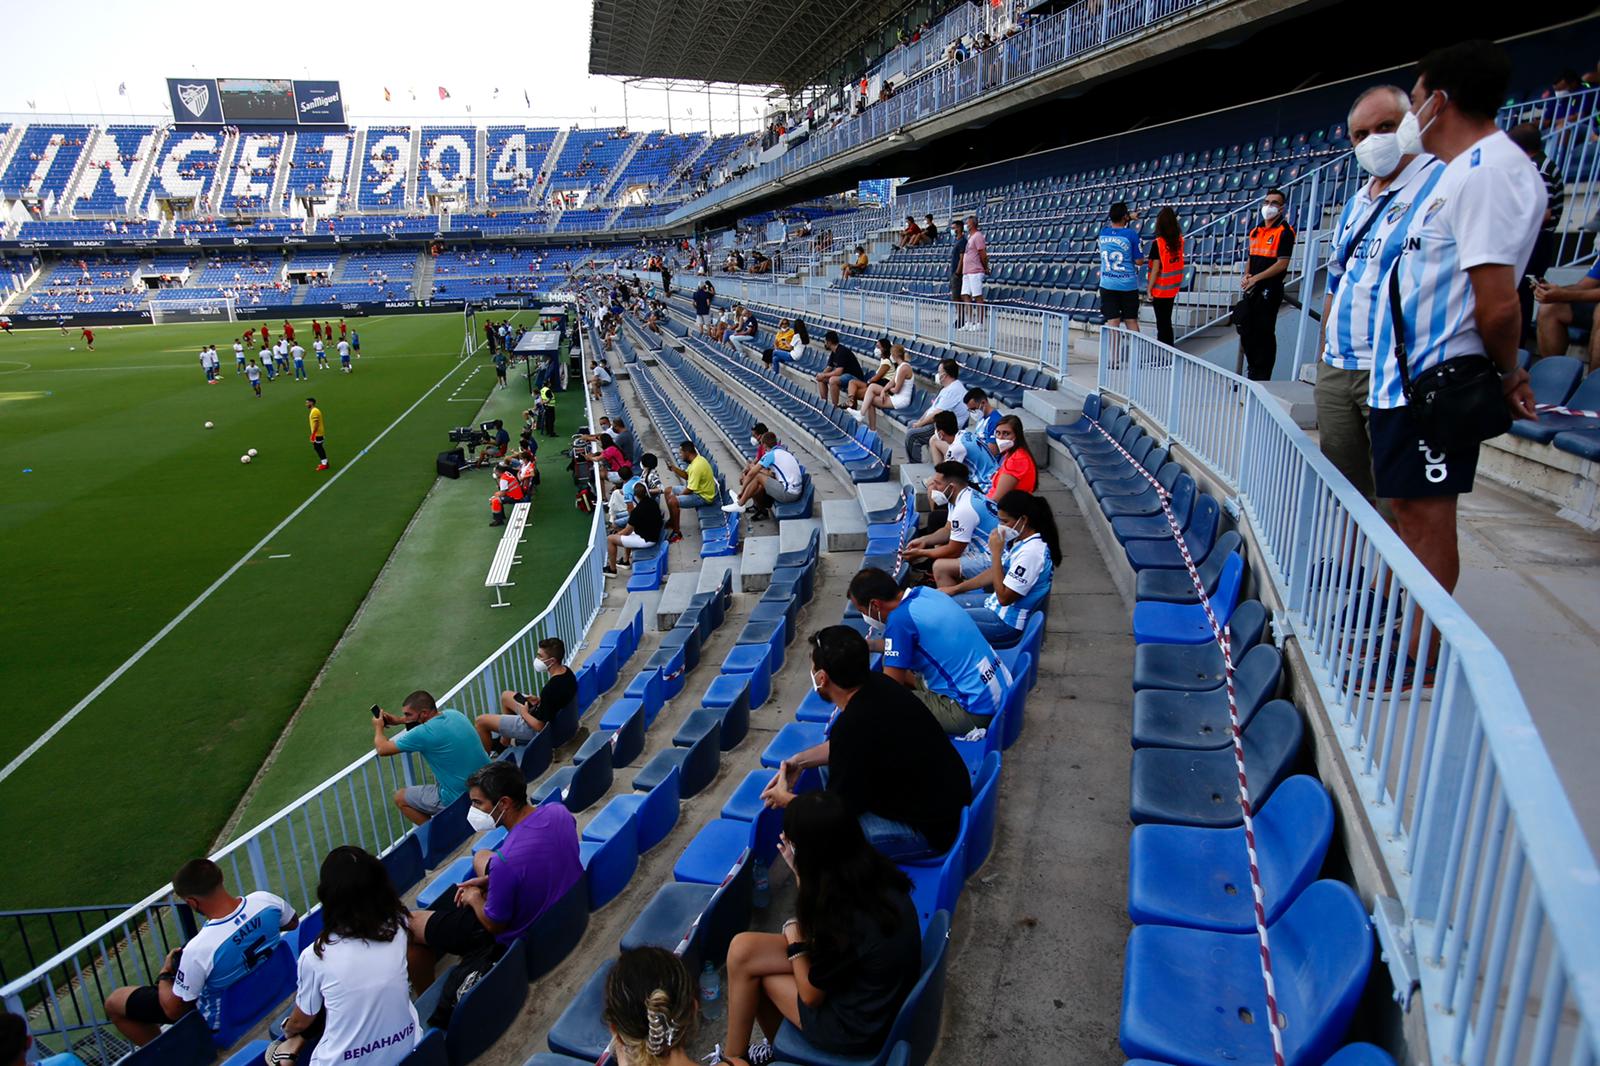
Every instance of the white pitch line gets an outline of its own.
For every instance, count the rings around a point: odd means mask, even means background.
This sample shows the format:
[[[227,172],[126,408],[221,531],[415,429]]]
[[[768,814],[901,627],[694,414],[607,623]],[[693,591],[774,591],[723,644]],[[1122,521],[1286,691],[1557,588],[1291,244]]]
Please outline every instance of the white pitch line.
[[[462,359],[409,407],[327,480],[150,639],[27,747],[0,770],[0,783],[10,776],[189,616],[232,576],[264,548],[297,517],[330,488],[363,457],[464,365],[466,360]]]
[[[292,554],[287,553],[285,554],[275,554],[267,556],[270,559],[284,559],[291,558]]]

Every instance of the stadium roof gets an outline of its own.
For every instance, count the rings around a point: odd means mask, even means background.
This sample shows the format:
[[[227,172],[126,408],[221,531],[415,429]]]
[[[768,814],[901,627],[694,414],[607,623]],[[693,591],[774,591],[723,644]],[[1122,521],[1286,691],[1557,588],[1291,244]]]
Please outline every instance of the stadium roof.
[[[589,69],[591,74],[782,86],[794,90],[847,54],[894,15],[909,6],[910,0],[594,0]]]

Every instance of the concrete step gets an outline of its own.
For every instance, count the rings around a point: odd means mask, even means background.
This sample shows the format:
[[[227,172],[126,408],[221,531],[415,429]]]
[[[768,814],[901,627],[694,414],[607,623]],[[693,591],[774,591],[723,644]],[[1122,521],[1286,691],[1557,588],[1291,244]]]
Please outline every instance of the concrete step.
[[[926,513],[931,508],[925,483],[927,478],[933,474],[933,465],[929,463],[903,463],[898,466],[899,483],[902,488],[911,487],[916,491],[916,507],[919,512]]]
[[[900,507],[903,496],[901,483],[886,481],[880,482],[864,483],[857,485],[857,497],[860,509],[868,522],[891,520]]]
[[[821,531],[823,527],[822,521],[816,517],[806,519],[788,519],[779,523],[779,551],[784,552],[805,550],[813,530]]]
[[[1069,381],[1062,381],[1056,390],[1029,390],[1024,393],[1022,409],[1036,416],[1047,425],[1060,425],[1075,422],[1081,413],[1088,392],[1076,383]]]
[[[740,587],[740,559],[730,556],[705,560],[699,575],[695,592],[708,592],[720,589],[724,576],[731,571],[733,578],[732,587],[737,592]]]
[[[646,632],[652,619],[656,617],[657,606],[663,594],[661,589],[639,592],[629,592],[623,606],[618,616],[619,620],[631,620],[637,610],[643,610],[646,623]],[[620,577],[612,580],[613,584],[620,580],[625,584],[627,571],[623,571]]]
[[[779,551],[779,537],[775,536],[747,537],[744,542],[740,568],[740,588],[746,592],[761,592],[769,586]]]
[[[1273,381],[1263,383],[1270,394],[1279,401],[1298,427],[1302,429],[1312,429],[1316,427],[1317,419],[1313,386],[1299,381]]]
[[[850,499],[821,500],[821,519],[824,531],[824,545],[827,551],[850,552],[859,552],[865,549],[867,541],[867,525],[858,500]]]
[[[699,572],[684,571],[670,574],[660,596],[653,615],[657,631],[666,632],[675,626],[679,617],[687,608],[692,597],[698,589]]]

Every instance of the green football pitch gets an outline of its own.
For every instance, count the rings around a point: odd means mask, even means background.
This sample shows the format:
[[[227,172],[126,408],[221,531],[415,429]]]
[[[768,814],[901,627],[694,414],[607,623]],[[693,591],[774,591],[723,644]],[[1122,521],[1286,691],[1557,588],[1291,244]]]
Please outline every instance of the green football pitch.
[[[449,427],[499,415],[511,428],[528,399],[525,383],[497,391],[486,358],[460,359],[461,318],[439,315],[361,319],[362,357],[350,375],[311,368],[308,383],[281,376],[257,399],[231,364],[234,327],[211,324],[101,329],[91,354],[78,335],[41,330],[0,337],[0,578],[8,602],[0,618],[0,673],[7,679],[0,747],[0,853],[8,857],[0,908],[129,903],[164,882],[182,860],[210,849],[222,833],[265,816],[370,748],[369,703],[395,704],[414,687],[443,692],[543,608],[581,550],[590,519],[576,510],[555,439],[539,455],[546,486],[533,508],[538,557],[518,570],[513,610],[491,611],[483,581],[498,535],[487,527],[489,480],[482,471],[435,483],[434,463]],[[324,413],[332,470],[316,473],[304,400],[312,394]],[[206,385],[196,353],[213,341],[224,358],[220,384]],[[563,433],[582,419],[581,394],[573,390],[559,407]]]

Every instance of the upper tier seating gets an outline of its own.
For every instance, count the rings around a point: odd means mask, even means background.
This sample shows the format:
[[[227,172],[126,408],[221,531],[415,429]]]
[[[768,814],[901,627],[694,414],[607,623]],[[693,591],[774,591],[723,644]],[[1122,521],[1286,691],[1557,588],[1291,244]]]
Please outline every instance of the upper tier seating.
[[[0,196],[15,198],[25,195],[44,197],[61,197],[66,191],[66,184],[86,146],[92,128],[84,125],[31,124],[22,133],[4,175],[0,175]]]
[[[270,208],[268,201],[278,173],[287,134],[250,131],[241,135],[222,189],[221,211],[231,213],[263,212]]]
[[[421,131],[421,147],[418,165],[418,197],[423,198],[429,193],[458,192],[476,198],[476,148],[478,129],[468,126],[424,126]]]
[[[297,132],[294,151],[289,161],[289,172],[285,189],[285,206],[297,196],[306,195],[334,197],[344,194],[348,185],[355,135],[347,132],[327,133],[303,130]]]
[[[620,129],[602,129],[586,130],[572,129],[569,133],[560,156],[550,168],[547,192],[589,189],[597,192],[630,145],[632,136]]]
[[[169,135],[158,156],[145,199],[144,212],[149,215],[159,215],[157,200],[203,202],[208,198],[217,179],[217,168],[225,138],[219,130],[184,133],[175,131]]]
[[[631,188],[643,186],[653,190],[677,172],[682,163],[706,142],[707,135],[703,133],[675,134],[659,131],[652,131],[645,135],[637,152],[624,169],[613,188],[612,197],[619,198]]]
[[[490,126],[487,130],[487,157],[484,163],[486,200],[489,206],[512,204],[526,205],[540,175],[546,167],[547,155],[559,132],[555,129],[514,126]]]
[[[162,133],[151,125],[107,125],[91,147],[85,170],[76,188],[76,199],[68,206],[79,215],[124,215],[129,211],[138,180],[158,149]]]
[[[413,132],[410,127],[372,127],[367,130],[362,158],[358,160],[359,178],[357,205],[362,210],[396,209],[406,206],[405,195],[411,156]]]

